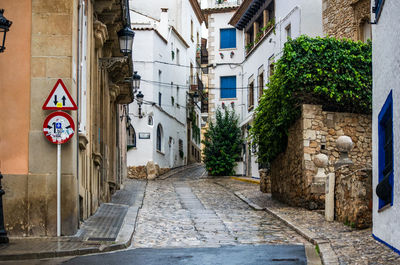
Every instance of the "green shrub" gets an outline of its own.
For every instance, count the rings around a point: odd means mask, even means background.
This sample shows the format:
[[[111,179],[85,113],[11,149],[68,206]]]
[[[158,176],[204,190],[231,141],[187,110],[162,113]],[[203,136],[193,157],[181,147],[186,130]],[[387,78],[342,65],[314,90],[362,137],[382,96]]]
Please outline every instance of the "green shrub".
[[[252,138],[258,146],[258,152],[259,162],[268,164],[280,153],[286,150],[288,129],[300,117],[302,104],[321,104],[325,110],[358,113],[371,113],[372,89],[372,51],[370,42],[366,44],[349,40],[338,40],[334,38],[311,38],[302,36],[294,40],[288,40],[284,47],[282,56],[275,65],[274,75],[272,75],[256,110],[254,124],[251,131]]]
[[[219,176],[233,175],[236,162],[235,162],[240,156],[242,143],[241,132],[238,123],[238,118],[233,109],[231,111],[226,107],[223,112],[218,108],[216,112],[216,119],[215,124],[211,122],[202,142],[205,146],[203,151],[204,157],[204,162],[206,166],[206,169],[210,175]]]

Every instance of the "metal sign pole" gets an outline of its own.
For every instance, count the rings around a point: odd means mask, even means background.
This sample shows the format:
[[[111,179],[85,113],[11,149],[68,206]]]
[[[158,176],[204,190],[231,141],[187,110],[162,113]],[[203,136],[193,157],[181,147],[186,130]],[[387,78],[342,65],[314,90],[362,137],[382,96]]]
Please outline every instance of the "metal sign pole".
[[[61,235],[61,144],[57,144],[57,236],[60,237]]]

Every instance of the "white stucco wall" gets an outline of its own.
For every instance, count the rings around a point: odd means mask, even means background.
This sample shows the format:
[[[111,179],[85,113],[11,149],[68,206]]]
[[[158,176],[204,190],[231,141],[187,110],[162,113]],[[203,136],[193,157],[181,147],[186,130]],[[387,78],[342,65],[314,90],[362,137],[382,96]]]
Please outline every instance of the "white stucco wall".
[[[136,33],[133,49],[134,66],[141,78],[141,86],[139,90],[143,93],[145,102],[142,106],[143,119],[138,117],[138,105],[136,101],[129,105],[130,115],[136,134],[136,148],[128,150],[128,166],[144,165],[149,161],[153,161],[161,167],[176,167],[186,164],[187,158],[187,135],[186,114],[187,94],[189,87],[190,63],[195,64],[197,33],[201,31],[201,26],[190,5],[189,1],[150,1],[140,1],[133,1],[129,6],[139,12],[131,12],[131,21]],[[161,152],[157,150],[156,145],[157,127],[159,123],[163,128]],[[179,157],[179,140],[183,141],[184,158]],[[150,139],[139,139],[139,134],[145,132],[150,133]],[[193,20],[193,42],[190,35],[190,20]],[[160,15],[163,7],[168,7],[168,14]],[[176,28],[183,40],[172,30],[171,25]],[[153,118],[153,125],[148,124],[149,115]],[[159,92],[163,96],[159,107]],[[179,52],[179,63],[178,61],[177,48]],[[171,51],[175,53],[173,59]],[[182,27],[180,31],[177,26]],[[140,28],[147,28],[141,31]]]
[[[274,62],[281,56],[281,52],[287,39],[286,32],[286,28],[290,23],[291,31],[291,37],[296,38],[302,34],[306,34],[313,37],[318,36],[322,36],[322,2],[318,0],[288,0],[286,1],[275,1],[275,14],[276,24],[275,33],[271,33],[260,42],[257,47],[247,57],[245,53],[245,48],[244,31],[237,30],[237,48],[223,50],[219,49],[220,38],[219,29],[233,27],[227,24],[235,12],[217,13],[211,14],[209,21],[209,56],[210,64],[214,64],[217,67],[210,69],[210,94],[215,95],[211,102],[215,104],[215,108],[211,108],[211,113],[224,102],[227,105],[234,101],[236,111],[240,117],[240,126],[245,128],[252,123],[254,112],[258,105],[259,91],[259,83],[258,76],[263,71],[264,85],[268,82],[269,68],[269,58],[274,57]],[[220,89],[212,89],[212,87],[220,88],[220,76],[236,75],[237,79],[237,97],[234,99],[220,99]],[[248,92],[247,86],[253,81],[254,83],[254,108],[249,111]],[[251,176],[255,177],[259,177],[257,160],[257,156],[251,152]],[[236,174],[245,174],[246,166],[237,167]],[[230,58],[230,53],[232,49],[235,53],[234,57]],[[248,137],[248,133],[246,129],[244,138]],[[224,55],[222,60],[220,53]]]
[[[373,234],[377,237],[398,250],[400,250],[400,167],[400,84],[400,77],[399,73],[400,65],[400,16],[400,1],[385,1],[381,15],[376,25],[372,25],[373,57],[373,160]],[[378,183],[378,116],[384,103],[390,92],[392,90],[393,102],[393,131],[394,165],[394,187],[393,206],[390,207],[379,213],[378,210],[378,198],[375,191]]]
[[[215,13],[210,15],[208,29],[209,27],[208,37],[209,37],[208,41],[209,63],[213,66],[209,68],[209,94],[215,97],[209,102],[215,105],[209,110],[213,114],[219,106],[221,108],[223,103],[230,108],[232,101],[234,104],[236,113],[241,114],[241,107],[244,103],[242,93],[243,93],[242,70],[242,65],[244,52],[243,41],[243,33],[236,29],[236,48],[226,49],[220,49],[220,29],[233,28],[228,22],[234,13],[235,12],[229,12],[225,13]],[[220,77],[224,76],[236,76],[236,98],[220,98],[221,90]],[[232,57],[231,56],[232,51],[234,53]]]

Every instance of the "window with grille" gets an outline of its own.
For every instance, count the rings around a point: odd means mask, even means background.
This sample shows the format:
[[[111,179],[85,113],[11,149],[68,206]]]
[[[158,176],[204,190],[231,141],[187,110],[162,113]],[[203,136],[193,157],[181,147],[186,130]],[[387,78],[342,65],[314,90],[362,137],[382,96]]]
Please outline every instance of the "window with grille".
[[[258,99],[260,99],[263,94],[264,86],[264,74],[265,73],[261,72],[258,77]]]
[[[157,131],[156,144],[156,149],[161,152],[162,150],[162,146],[163,130],[161,125],[160,123],[157,127]]]
[[[134,129],[132,125],[130,125],[127,129],[127,146],[128,148],[135,147],[136,147],[136,134]]]
[[[253,109],[254,105],[254,81],[253,81],[249,84],[248,89],[248,109],[249,111]]]
[[[379,209],[387,205],[393,205],[393,186],[394,182],[393,169],[393,107],[392,92],[391,92],[386,100],[378,117],[378,152],[379,178],[379,182],[376,188],[376,193],[379,199]]]

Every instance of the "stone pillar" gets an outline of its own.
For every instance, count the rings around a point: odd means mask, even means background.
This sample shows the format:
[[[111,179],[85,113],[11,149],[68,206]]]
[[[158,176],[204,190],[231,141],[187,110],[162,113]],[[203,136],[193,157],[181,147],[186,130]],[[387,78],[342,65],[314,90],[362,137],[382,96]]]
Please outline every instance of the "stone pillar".
[[[253,28],[253,40],[255,43],[257,34],[259,31],[259,23],[255,22],[254,21]]]
[[[335,169],[343,165],[353,165],[353,163],[352,161],[349,157],[349,153],[353,147],[354,143],[353,145],[352,139],[348,136],[340,136],[336,141],[336,145],[340,153],[340,157],[338,161],[335,164]]]
[[[324,154],[319,154],[314,157],[314,163],[315,165],[318,169],[317,174],[314,176],[311,187],[311,193],[317,193],[324,194],[325,192],[325,184],[327,177],[325,173],[325,168],[327,167],[328,163],[328,157]]]
[[[269,14],[268,10],[264,10],[263,13],[263,27],[266,27],[268,23],[269,19]]]
[[[325,220],[328,221],[334,221],[334,204],[335,184],[335,175],[334,173],[330,173],[326,182],[325,197]]]

